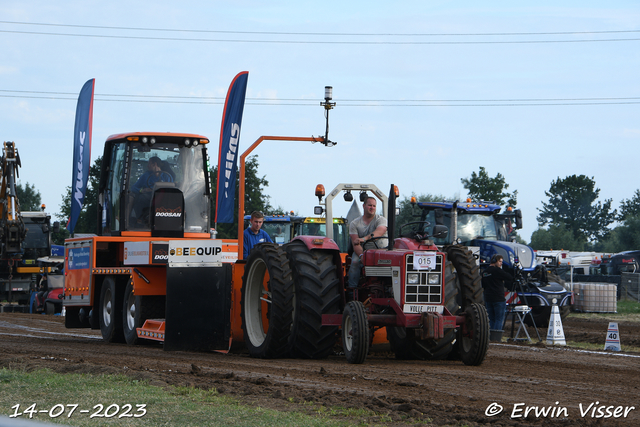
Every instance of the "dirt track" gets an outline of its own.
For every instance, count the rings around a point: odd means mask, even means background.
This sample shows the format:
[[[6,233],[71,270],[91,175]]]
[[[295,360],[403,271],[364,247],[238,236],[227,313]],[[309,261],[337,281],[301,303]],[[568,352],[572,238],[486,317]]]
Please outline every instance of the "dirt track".
[[[86,329],[66,330],[61,317],[0,312],[0,366],[31,370],[42,367],[63,373],[120,373],[146,380],[157,386],[176,385],[212,388],[248,404],[256,402],[261,406],[281,410],[312,411],[309,405],[298,405],[291,402],[311,401],[319,405],[368,408],[391,417],[399,425],[411,425],[420,420],[429,420],[435,425],[580,425],[631,426],[640,424],[640,404],[639,379],[640,354],[580,351],[559,347],[548,347],[540,343],[533,345],[491,344],[487,358],[480,367],[469,367],[454,361],[423,362],[419,361],[396,361],[391,354],[382,351],[372,354],[363,365],[348,365],[344,357],[332,356],[324,360],[257,360],[241,354],[166,352],[158,345],[132,346],[102,343],[99,332]],[[569,318],[563,324],[567,340],[604,344],[607,322]],[[601,402],[596,406],[635,407],[625,417],[603,419],[590,411],[582,418],[579,404],[585,410],[592,402]],[[640,323],[619,323],[622,344],[640,346]],[[525,407],[557,408],[545,416],[536,417],[534,412],[523,418]],[[490,417],[485,414],[494,403],[504,408],[500,414]],[[381,423],[379,416],[353,422]],[[543,340],[547,330],[540,330]]]

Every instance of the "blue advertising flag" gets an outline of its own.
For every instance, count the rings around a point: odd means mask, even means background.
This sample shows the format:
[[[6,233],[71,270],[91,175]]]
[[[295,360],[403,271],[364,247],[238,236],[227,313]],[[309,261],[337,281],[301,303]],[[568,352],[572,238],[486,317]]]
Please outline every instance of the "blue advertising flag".
[[[224,108],[221,128],[220,145],[218,161],[217,192],[215,223],[234,223],[234,200],[237,169],[238,147],[248,76],[248,72],[244,71],[235,76],[228,90]]]
[[[85,83],[80,92],[76,110],[74,133],[73,170],[71,192],[71,213],[67,224],[67,228],[72,235],[78,219],[83,205],[88,181],[91,155],[91,145],[93,102],[95,79],[90,79]]]

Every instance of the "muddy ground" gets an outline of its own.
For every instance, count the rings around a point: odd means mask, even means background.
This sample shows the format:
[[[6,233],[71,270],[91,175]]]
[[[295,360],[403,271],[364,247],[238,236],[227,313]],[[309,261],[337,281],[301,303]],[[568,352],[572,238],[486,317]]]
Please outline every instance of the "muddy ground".
[[[480,367],[470,367],[455,361],[398,361],[383,348],[371,354],[363,365],[348,365],[343,356],[335,355],[323,360],[255,360],[242,353],[225,354],[215,353],[165,352],[160,345],[132,346],[102,343],[99,332],[86,329],[65,329],[63,319],[58,316],[0,313],[0,367],[29,370],[47,368],[60,373],[117,373],[148,380],[151,384],[164,387],[171,385],[215,389],[244,403],[285,411],[313,412],[313,405],[300,405],[304,401],[317,405],[368,408],[379,414],[365,419],[352,419],[354,423],[397,425],[413,425],[427,420],[434,425],[502,425],[631,426],[640,424],[640,353],[588,351],[535,343],[491,343],[486,360]],[[566,340],[604,344],[608,320],[579,319],[571,316],[563,323]],[[640,322],[619,322],[622,344],[640,347]],[[615,407],[627,408],[627,416],[602,418],[598,411],[586,410],[594,402],[599,406],[612,407],[610,413],[615,414]],[[523,417],[525,409],[533,407],[539,410],[552,407],[546,416],[531,412],[527,418]],[[540,333],[544,342],[547,330],[541,328]],[[493,417],[486,414],[492,412],[501,412]]]

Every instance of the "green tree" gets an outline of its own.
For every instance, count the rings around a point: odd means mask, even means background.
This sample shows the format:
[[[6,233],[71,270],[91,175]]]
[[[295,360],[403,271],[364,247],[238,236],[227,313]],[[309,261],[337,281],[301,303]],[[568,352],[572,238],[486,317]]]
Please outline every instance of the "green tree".
[[[628,218],[640,216],[640,190],[637,189],[631,199],[623,199],[620,206],[620,211],[617,217],[617,220],[624,221]]]
[[[615,228],[604,238],[598,241],[594,246],[595,251],[612,253],[630,250],[637,250],[640,246],[640,216],[626,217],[624,224]]]
[[[550,190],[544,193],[549,199],[548,203],[542,202],[542,209],[538,208],[539,214],[537,220],[540,227],[551,224],[565,227],[572,232],[575,239],[579,241],[594,241],[604,237],[611,231],[607,228],[616,219],[617,211],[611,209],[612,200],[608,199],[603,202],[596,202],[599,196],[600,189],[595,188],[595,180],[584,175],[573,175],[562,179],[558,178],[551,183]]]
[[[571,230],[561,225],[557,225],[553,224],[546,228],[539,228],[532,233],[530,246],[535,250],[548,250],[559,249],[577,251],[585,251],[586,239],[576,238]]]
[[[245,202],[244,206],[245,214],[249,214],[254,211],[261,211],[266,215],[281,213],[281,208],[274,209],[269,202],[270,196],[265,194],[265,188],[269,185],[266,176],[258,177],[258,155],[247,157],[245,164]],[[234,202],[234,224],[217,224],[218,238],[223,238],[236,239],[238,226],[238,209],[239,181],[239,172],[236,178],[236,184]],[[210,172],[212,187],[211,220],[213,222],[216,210],[217,190],[217,176],[218,168],[216,165]]]
[[[73,233],[97,233],[98,229],[98,220],[97,216],[98,208],[98,191],[102,157],[98,157],[90,168],[89,175],[89,180],[82,210]],[[60,220],[61,228],[65,228],[71,213],[71,187],[68,186],[62,200],[60,207],[60,213],[54,215]],[[58,241],[65,234],[66,229],[58,233],[62,236],[53,235],[54,241]],[[69,236],[67,230],[66,236]]]
[[[468,197],[474,200],[492,201],[499,205],[507,205],[507,207],[515,207],[517,203],[517,190],[511,193],[504,191],[509,188],[509,184],[507,184],[503,175],[499,173],[493,178],[489,177],[488,173],[484,167],[480,166],[479,173],[473,172],[470,178],[462,178],[461,181],[463,184],[464,188],[468,190]]]
[[[423,194],[417,195],[412,192],[410,197],[404,197],[398,201],[396,206],[399,210],[399,214],[396,215],[396,221],[395,219],[396,228],[395,232],[396,236],[400,236],[400,227],[404,224],[411,222],[420,220],[421,209],[412,205],[411,202],[411,198],[415,197],[417,202],[441,202],[447,199],[441,195]]]
[[[40,211],[42,202],[41,201],[41,196],[40,192],[36,189],[34,184],[29,184],[28,182],[23,186],[19,181],[16,187],[16,195],[19,202],[21,211]]]

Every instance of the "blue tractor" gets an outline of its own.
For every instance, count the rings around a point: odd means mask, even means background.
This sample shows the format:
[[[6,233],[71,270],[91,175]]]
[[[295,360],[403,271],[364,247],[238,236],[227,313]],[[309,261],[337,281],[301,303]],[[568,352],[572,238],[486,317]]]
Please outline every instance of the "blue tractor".
[[[443,223],[451,230],[445,238],[435,238],[435,244],[441,246],[456,244],[467,246],[473,251],[481,269],[488,266],[491,258],[495,253],[503,256],[503,268],[514,275],[514,292],[508,292],[507,299],[508,304],[523,304],[532,307],[532,316],[526,316],[527,324],[539,326],[548,326],[552,305],[556,301],[563,319],[569,313],[573,297],[572,293],[565,288],[563,280],[548,271],[545,266],[537,263],[535,253],[531,247],[516,242],[515,232],[522,227],[522,211],[509,208],[501,214],[501,207],[490,202],[473,202],[468,198],[465,202],[412,202],[415,215],[415,207],[420,209],[420,222]]]

